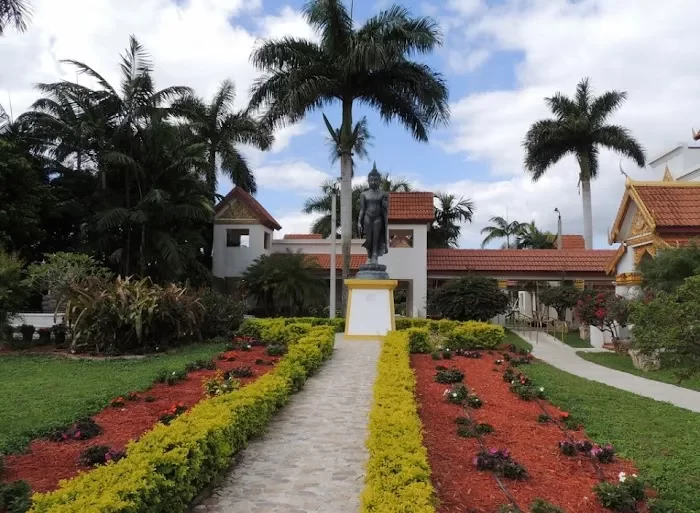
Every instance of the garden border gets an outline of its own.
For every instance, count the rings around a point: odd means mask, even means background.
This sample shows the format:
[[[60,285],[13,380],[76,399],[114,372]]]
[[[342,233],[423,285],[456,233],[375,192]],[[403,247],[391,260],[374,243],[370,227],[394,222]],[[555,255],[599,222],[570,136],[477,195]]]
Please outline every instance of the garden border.
[[[287,355],[273,371],[240,390],[200,402],[190,412],[180,416],[169,425],[158,425],[140,439],[129,444],[126,457],[119,461],[102,466],[62,483],[58,490],[45,494],[34,494],[31,513],[127,512],[162,513],[185,512],[192,501],[230,462],[231,457],[246,445],[248,439],[263,432],[273,413],[284,405],[292,393],[300,389],[307,377],[317,370],[323,362],[332,355],[334,343],[334,330],[327,327],[314,327],[307,330],[298,330]]]

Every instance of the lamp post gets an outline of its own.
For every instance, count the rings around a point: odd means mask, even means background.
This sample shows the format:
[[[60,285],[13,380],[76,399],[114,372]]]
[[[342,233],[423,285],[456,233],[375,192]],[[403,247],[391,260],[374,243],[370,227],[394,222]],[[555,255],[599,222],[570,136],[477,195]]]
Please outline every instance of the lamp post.
[[[331,194],[331,231],[330,235],[331,239],[330,258],[330,295],[329,318],[334,319],[336,315],[336,257],[337,231],[336,220],[337,216],[336,212],[337,198],[337,192],[334,188]]]
[[[563,249],[562,230],[562,223],[561,214],[558,208],[553,209],[558,215],[557,237],[557,249],[561,250]]]

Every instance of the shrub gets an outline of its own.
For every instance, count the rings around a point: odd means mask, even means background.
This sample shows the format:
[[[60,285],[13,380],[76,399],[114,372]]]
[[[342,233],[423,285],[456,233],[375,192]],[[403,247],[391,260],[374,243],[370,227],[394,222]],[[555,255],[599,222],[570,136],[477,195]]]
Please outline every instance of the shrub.
[[[89,447],[81,452],[79,459],[80,463],[85,466],[93,466],[107,463],[111,461],[118,461],[125,456],[125,452],[111,449],[107,446],[103,445],[98,445]]]
[[[437,383],[446,384],[456,383],[461,382],[464,378],[464,373],[455,367],[449,369],[439,369],[436,374],[434,379]]]
[[[431,358],[436,361],[442,359],[442,355],[441,351],[436,351],[438,350],[431,352]]]
[[[223,372],[219,370],[213,378],[205,378],[203,381],[203,387],[206,394],[211,397],[231,392],[240,388],[241,384],[239,381],[230,377],[226,378],[225,377]]]
[[[637,511],[637,503],[645,499],[644,483],[635,475],[627,477],[624,472],[620,472],[618,483],[606,482],[602,482],[596,485],[594,490],[601,504],[606,508],[623,513],[632,513]]]
[[[580,297],[580,291],[574,287],[568,286],[552,286],[538,291],[537,296],[541,303],[556,310],[557,314],[559,320],[564,321],[567,309],[573,309],[576,305]]]
[[[471,275],[460,279],[448,282],[433,293],[428,302],[428,310],[431,315],[459,321],[487,321],[498,315],[506,312],[508,307],[508,296],[498,288],[496,280],[487,277],[476,275]]]
[[[68,428],[54,432],[49,438],[50,440],[55,441],[80,440],[86,440],[97,436],[102,433],[102,429],[92,418],[88,418],[76,422]]]
[[[482,451],[475,456],[472,463],[480,470],[488,470],[506,478],[522,480],[527,478],[527,473],[526,469],[511,457],[508,450],[500,450],[492,448],[487,451]]]
[[[117,353],[155,348],[160,349],[187,341],[200,340],[200,329],[203,319],[203,308],[198,299],[186,289],[171,285],[163,287],[154,284],[147,278],[139,280],[117,278],[113,281],[90,279],[83,285],[72,285],[66,311],[66,321],[73,324],[73,348],[78,350],[92,344],[96,353],[106,352]]]
[[[615,452],[614,447],[610,444],[603,446],[594,446],[590,451],[590,456],[596,459],[602,463],[610,463],[614,460]]]
[[[462,437],[471,438],[475,438],[481,435],[492,433],[494,429],[490,424],[486,423],[475,423],[467,419],[467,423],[459,424],[457,431],[458,436]],[[465,419],[467,417],[462,417]]]
[[[65,324],[55,324],[52,328],[53,335],[54,339],[54,342],[58,348],[63,347],[66,341],[67,329]]]
[[[567,456],[572,456],[576,455],[577,451],[575,444],[568,440],[563,440],[558,443],[559,448],[561,453]]]
[[[408,336],[402,332],[390,332],[383,342],[378,367],[378,373],[374,386],[374,402],[370,412],[369,433],[366,444],[370,455],[365,476],[365,488],[361,497],[361,513],[399,512],[435,513],[433,489],[430,478],[430,468],[427,457],[427,451],[422,441],[422,425],[418,414],[414,395],[415,387],[415,377],[410,365]]]
[[[595,326],[602,331],[607,332],[615,339],[619,339],[619,327],[623,327],[627,325],[629,316],[629,301],[613,292],[601,292],[594,295],[588,291],[582,291],[580,299],[578,301],[574,312],[578,319],[584,324]]]
[[[530,513],[565,513],[563,509],[545,500],[540,498],[536,498],[530,505]]]
[[[644,281],[645,286],[656,292],[672,292],[684,283],[686,278],[700,274],[700,245],[696,239],[687,246],[675,248],[660,249],[653,259],[643,259],[640,268]]]
[[[526,401],[545,397],[543,387],[539,387],[531,383],[523,383],[516,380],[516,383],[511,383],[510,387],[510,391],[515,393],[522,399]]]
[[[222,294],[211,288],[198,290],[197,295],[202,306],[203,310],[203,316],[201,330],[201,336],[205,339],[210,339],[216,337],[232,337],[241,325],[245,311],[245,303],[237,300],[231,295],[226,294]]]
[[[23,513],[30,509],[31,503],[31,487],[24,481],[16,481],[9,483],[4,483],[0,482],[0,511],[11,513]]]
[[[285,347],[281,345],[271,345],[266,348],[266,353],[268,356],[277,357],[284,355],[286,351]]]
[[[580,441],[576,443],[576,447],[577,451],[588,454],[593,449],[593,445],[590,441],[584,440],[585,441]]]
[[[172,405],[160,415],[159,420],[162,424],[168,425],[176,418],[187,411],[187,407],[184,403],[180,402]]]
[[[468,396],[468,390],[463,384],[459,383],[454,385],[449,389],[445,390],[444,395],[450,403],[455,404],[461,404]]]
[[[242,378],[253,377],[254,373],[250,366],[240,366],[233,369],[225,374],[229,377],[238,378]]]
[[[429,338],[429,330],[426,328],[409,328],[407,332],[409,339],[409,348],[411,353],[430,353],[432,349]]]
[[[551,417],[547,414],[543,413],[538,415],[538,423],[548,423],[551,419]]]
[[[453,354],[451,350],[447,349],[446,349],[442,351],[441,355],[443,359],[451,359]]]
[[[448,342],[450,347],[463,350],[478,349],[494,349],[500,346],[505,338],[505,331],[502,326],[479,322],[472,321],[461,324],[454,328],[448,336]]]
[[[33,339],[33,336],[35,332],[35,327],[32,325],[22,324],[19,329],[22,335],[23,341],[26,343],[31,343]]]
[[[477,409],[482,407],[483,403],[480,398],[476,395],[475,394],[471,394],[467,397],[466,402],[467,406],[471,407],[472,408]]]
[[[12,255],[9,255],[0,248],[0,329],[5,328],[9,322],[21,309],[24,303],[25,293],[25,288],[22,283],[22,269],[23,265],[22,261]]]

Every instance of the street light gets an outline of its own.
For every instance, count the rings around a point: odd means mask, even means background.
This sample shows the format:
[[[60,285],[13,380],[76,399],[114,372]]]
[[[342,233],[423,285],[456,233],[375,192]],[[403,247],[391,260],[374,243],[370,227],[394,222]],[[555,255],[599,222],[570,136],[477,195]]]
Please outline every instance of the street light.
[[[331,192],[331,231],[330,235],[331,239],[330,258],[330,287],[329,310],[329,317],[334,320],[336,313],[336,256],[337,252],[336,248],[337,238],[337,231],[336,220],[337,216],[336,212],[337,192],[337,186],[334,186]]]
[[[557,240],[557,247],[559,250],[563,249],[562,230],[562,223],[561,214],[558,208],[558,207],[553,210],[558,214]]]

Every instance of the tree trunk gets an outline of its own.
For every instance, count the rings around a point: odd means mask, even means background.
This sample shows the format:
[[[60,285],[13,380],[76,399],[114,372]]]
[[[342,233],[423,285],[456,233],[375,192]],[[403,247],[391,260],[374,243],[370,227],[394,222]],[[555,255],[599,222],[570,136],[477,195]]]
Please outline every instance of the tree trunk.
[[[341,234],[342,258],[343,262],[342,273],[343,282],[349,277],[352,231],[352,225],[353,221],[352,216],[352,100],[344,100],[342,108],[341,149],[341,181],[340,194]],[[347,287],[343,283],[342,305],[344,313],[346,311],[347,299]]]
[[[146,233],[146,228],[144,224],[141,228],[140,253],[139,258],[140,276],[141,278],[145,277],[146,260],[145,257]]]
[[[212,206],[215,206],[216,190],[216,153],[213,147],[210,150],[206,180],[209,190]],[[204,265],[208,267],[211,271],[213,262],[213,228],[204,238]],[[233,187],[237,186],[235,183]]]
[[[127,220],[125,228],[126,242],[125,247],[124,264],[125,276],[123,277],[128,277],[130,273],[130,263],[131,241],[131,225],[129,220]],[[128,211],[130,208],[130,186],[129,173],[128,168],[125,171],[125,207]]]
[[[581,188],[583,207],[583,217],[584,233],[585,249],[593,249],[593,233],[591,192],[590,175],[590,166],[588,153],[583,153],[579,158]]]

